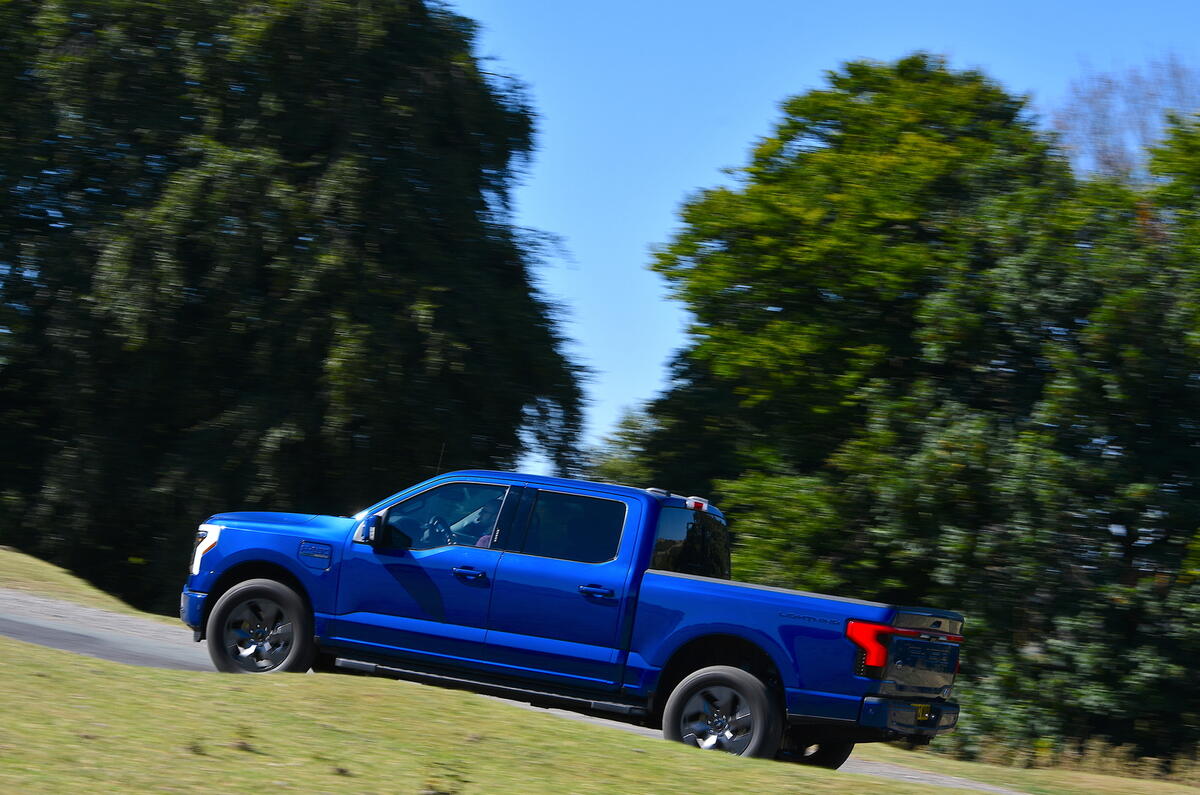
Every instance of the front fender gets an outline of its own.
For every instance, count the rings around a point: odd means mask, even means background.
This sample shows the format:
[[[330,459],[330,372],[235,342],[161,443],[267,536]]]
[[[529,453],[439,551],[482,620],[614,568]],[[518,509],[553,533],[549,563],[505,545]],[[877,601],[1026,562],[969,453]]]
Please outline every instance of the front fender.
[[[199,573],[189,578],[187,587],[192,592],[211,593],[234,569],[245,568],[249,574],[256,567],[277,567],[285,571],[303,587],[315,613],[330,613],[336,603],[337,573],[341,555],[340,545],[321,538],[309,539],[299,535],[271,533],[225,526],[216,546],[202,557]]]

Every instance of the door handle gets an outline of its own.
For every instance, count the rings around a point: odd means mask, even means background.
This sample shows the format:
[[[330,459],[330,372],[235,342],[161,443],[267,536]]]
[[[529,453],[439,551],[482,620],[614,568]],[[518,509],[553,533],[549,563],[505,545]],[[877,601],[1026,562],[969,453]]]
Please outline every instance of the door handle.
[[[602,597],[612,597],[614,593],[613,589],[595,585],[581,585],[577,588],[580,592],[586,595]]]
[[[457,566],[452,568],[452,572],[459,577],[470,580],[475,580],[481,578],[485,575],[485,572],[469,567],[459,567]]]

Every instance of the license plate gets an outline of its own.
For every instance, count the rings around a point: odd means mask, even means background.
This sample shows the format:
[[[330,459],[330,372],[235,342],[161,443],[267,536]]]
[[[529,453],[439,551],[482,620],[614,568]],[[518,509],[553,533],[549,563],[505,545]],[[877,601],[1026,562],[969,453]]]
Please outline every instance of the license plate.
[[[931,705],[925,704],[913,704],[915,721],[919,722],[931,720]]]
[[[903,639],[901,642],[893,642],[891,657],[906,668],[913,671],[952,674],[955,669],[958,656],[958,649],[955,645],[917,640]]]

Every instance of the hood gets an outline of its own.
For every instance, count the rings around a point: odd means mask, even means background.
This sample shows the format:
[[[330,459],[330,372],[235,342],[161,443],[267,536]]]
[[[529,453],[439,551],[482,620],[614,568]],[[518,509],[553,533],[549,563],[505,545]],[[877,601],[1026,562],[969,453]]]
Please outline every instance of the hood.
[[[357,523],[354,519],[347,517],[312,514],[303,514],[280,512],[231,512],[213,515],[206,523],[222,525],[253,532],[262,532],[335,542],[346,537]]]
[[[244,511],[217,514],[208,519],[206,523],[221,524],[229,523],[250,524],[299,525],[306,524],[317,518],[317,514],[304,514],[281,512],[260,512]]]

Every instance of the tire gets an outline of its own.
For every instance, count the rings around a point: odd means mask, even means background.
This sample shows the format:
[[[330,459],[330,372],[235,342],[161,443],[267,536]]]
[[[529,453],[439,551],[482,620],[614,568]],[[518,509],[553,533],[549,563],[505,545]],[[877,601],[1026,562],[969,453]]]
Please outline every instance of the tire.
[[[774,757],[782,740],[782,709],[762,680],[744,670],[728,666],[711,666],[697,671],[684,678],[669,695],[663,714],[663,733],[665,738],[705,749],[720,750],[737,755],[755,757]]]
[[[788,731],[784,739],[784,748],[779,751],[777,758],[783,761],[838,770],[852,753],[855,743],[847,741],[821,741],[819,737],[811,734],[803,734],[793,729]]]
[[[314,652],[311,614],[301,597],[290,587],[272,579],[252,579],[237,584],[224,593],[213,607],[206,626],[207,645],[210,656],[217,670],[232,673],[305,672],[310,668]]]

